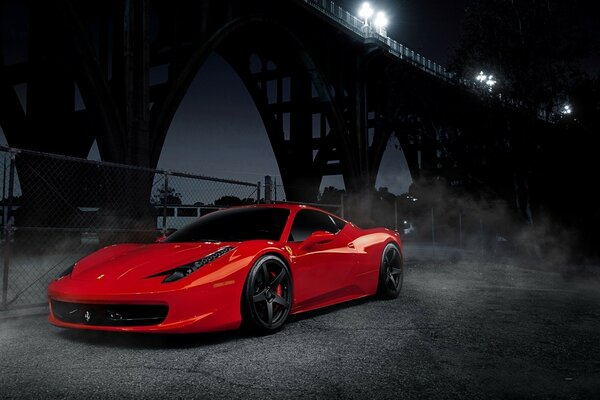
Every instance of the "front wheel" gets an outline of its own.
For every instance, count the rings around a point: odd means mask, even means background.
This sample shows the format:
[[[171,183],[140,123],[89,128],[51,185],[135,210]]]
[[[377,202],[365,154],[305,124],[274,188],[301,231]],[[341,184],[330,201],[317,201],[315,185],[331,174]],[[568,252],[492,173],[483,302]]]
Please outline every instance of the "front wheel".
[[[262,257],[253,265],[247,278],[242,299],[242,312],[244,325],[252,332],[260,334],[272,333],[280,329],[288,317],[292,301],[292,283],[290,271],[286,264],[276,255],[267,255]]]
[[[394,299],[398,297],[403,283],[403,258],[397,245],[389,242],[385,247],[382,253],[378,286],[378,294],[381,298],[388,299]]]

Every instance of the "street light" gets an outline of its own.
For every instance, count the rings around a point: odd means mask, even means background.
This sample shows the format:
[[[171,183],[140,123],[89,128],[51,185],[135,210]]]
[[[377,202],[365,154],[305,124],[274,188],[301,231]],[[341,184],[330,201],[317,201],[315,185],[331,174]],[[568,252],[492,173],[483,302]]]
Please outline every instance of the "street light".
[[[365,26],[368,25],[368,19],[373,15],[374,11],[368,2],[364,2],[359,10],[359,16],[364,19],[364,22]]]
[[[389,21],[386,15],[383,11],[379,11],[376,15],[376,17],[374,23],[378,30],[381,35],[385,35],[385,29],[388,25]]]
[[[482,71],[480,71],[478,75],[477,75],[475,79],[483,85],[487,86],[488,90],[491,92],[493,87],[497,82],[493,75],[488,75],[486,74]]]
[[[570,104],[565,104],[561,110],[561,114],[565,116],[570,114],[572,113],[572,109]]]

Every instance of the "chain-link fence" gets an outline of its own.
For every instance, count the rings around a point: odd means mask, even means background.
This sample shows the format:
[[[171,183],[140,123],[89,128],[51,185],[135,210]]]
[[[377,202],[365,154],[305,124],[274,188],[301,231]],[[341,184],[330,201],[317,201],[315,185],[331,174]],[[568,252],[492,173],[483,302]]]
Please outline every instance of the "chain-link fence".
[[[1,256],[1,308],[5,309],[44,303],[48,282],[80,258],[102,246],[119,242],[151,242],[163,234],[181,227],[201,215],[226,206],[260,202],[260,184],[221,179],[160,170],[155,170],[0,147],[0,166],[2,173],[0,230]]]
[[[523,252],[525,246],[520,241],[524,240],[526,232],[523,228],[514,218],[509,209],[501,205],[495,205],[490,208],[480,206],[464,207],[463,208],[429,204],[417,207],[407,207],[406,203],[416,199],[409,195],[403,195],[387,203],[380,203],[373,214],[378,224],[398,231],[405,243],[411,243],[410,249],[421,258],[451,259],[468,255],[478,257],[511,257]]]
[[[339,192],[339,196],[332,197],[323,196],[321,192],[318,197],[319,202],[296,202],[287,200],[284,186],[278,182],[276,178],[269,176],[265,176],[263,190],[265,197],[265,202],[280,203],[302,204],[317,207],[325,210],[342,218],[346,218],[346,213],[344,201],[344,197],[341,191]]]
[[[515,252],[515,240],[517,236],[506,207],[496,206],[489,208],[474,205],[461,207],[441,206],[417,206],[418,199],[408,194],[395,195],[386,191],[373,192],[370,198],[352,202],[345,190],[329,187],[318,195],[318,202],[310,203],[302,203],[322,208],[349,220],[364,228],[373,227],[385,227],[399,232],[404,242],[411,244],[411,251],[415,249],[419,256],[456,257],[457,253],[477,256],[500,255],[509,255]],[[266,198],[273,202],[286,202],[285,189],[276,179],[266,175],[262,189]]]
[[[281,183],[267,176],[263,182],[250,183],[168,171],[148,169],[0,147],[0,166],[2,173],[0,211],[0,295],[0,309],[14,308],[45,303],[47,283],[80,258],[103,246],[121,242],[149,243],[216,209],[244,204],[286,202],[286,194]],[[413,207],[421,202],[409,195],[398,196],[385,192],[373,193],[367,200],[346,195],[343,190],[330,188],[319,194],[315,203],[302,203],[317,206],[356,223],[361,227],[382,226],[397,230],[404,240],[425,253],[440,254],[454,254],[458,251],[476,254],[505,254],[512,251],[517,235],[506,228],[506,215],[498,208],[485,212],[481,208],[433,207]]]

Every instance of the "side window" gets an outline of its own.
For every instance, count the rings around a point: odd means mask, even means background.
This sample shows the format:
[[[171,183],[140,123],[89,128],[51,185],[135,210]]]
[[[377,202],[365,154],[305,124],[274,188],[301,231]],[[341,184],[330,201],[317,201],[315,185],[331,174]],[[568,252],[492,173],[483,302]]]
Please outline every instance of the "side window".
[[[313,210],[300,210],[297,214],[293,223],[289,239],[287,240],[298,242],[304,241],[307,238],[315,231],[326,231],[336,234],[340,229],[331,217],[327,214]]]
[[[343,229],[346,224],[346,222],[340,219],[335,217],[331,217],[335,224],[338,230],[338,231]]]

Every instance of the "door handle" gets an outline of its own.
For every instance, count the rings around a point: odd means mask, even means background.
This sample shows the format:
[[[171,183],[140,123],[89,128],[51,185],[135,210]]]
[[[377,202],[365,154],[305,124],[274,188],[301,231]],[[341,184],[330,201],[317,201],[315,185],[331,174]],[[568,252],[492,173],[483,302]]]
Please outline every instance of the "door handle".
[[[354,249],[355,248],[354,243],[350,242],[347,246],[350,248]]]

